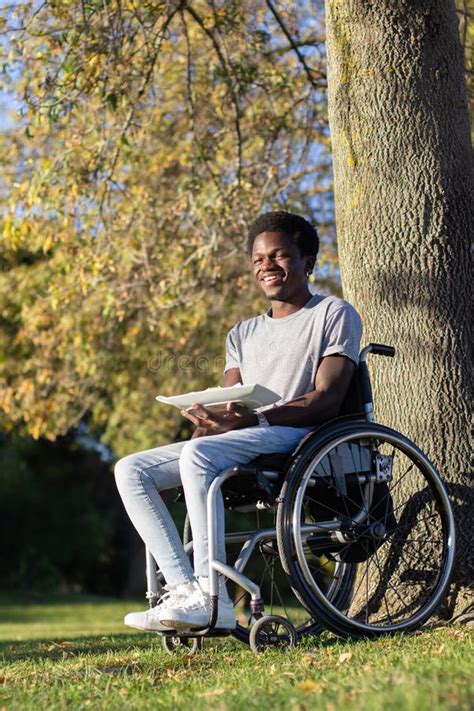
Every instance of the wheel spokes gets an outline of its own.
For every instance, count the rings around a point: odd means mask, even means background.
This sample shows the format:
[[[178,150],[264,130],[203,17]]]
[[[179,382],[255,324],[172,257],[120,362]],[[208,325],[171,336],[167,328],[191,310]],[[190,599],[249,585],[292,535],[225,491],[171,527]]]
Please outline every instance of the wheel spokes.
[[[330,447],[321,450],[321,460],[315,460],[311,471],[318,471],[322,480],[313,487],[307,473],[303,480],[304,494],[297,499],[305,513],[301,523],[325,522],[326,532],[313,534],[301,546],[296,545],[298,560],[303,564],[304,576],[311,588],[302,587],[307,597],[314,590],[322,604],[344,624],[361,624],[369,629],[397,628],[418,619],[425,608],[433,606],[432,599],[439,594],[440,580],[447,581],[448,546],[446,529],[449,514],[448,505],[440,494],[440,484],[416,452],[411,459],[404,437],[404,448],[380,435],[363,436],[363,444],[351,439],[349,450],[349,468],[345,485],[341,485],[341,471],[331,474],[329,463],[332,455]],[[351,595],[351,602],[347,613],[337,612],[325,595],[322,582],[324,569],[318,556],[325,555],[336,560],[358,563]],[[374,478],[373,489],[368,489],[367,452],[370,446],[374,462],[390,456],[390,480]],[[335,520],[334,532],[327,531],[327,521]],[[365,501],[369,504],[368,512],[363,507]],[[293,521],[297,521],[297,513],[293,513]]]

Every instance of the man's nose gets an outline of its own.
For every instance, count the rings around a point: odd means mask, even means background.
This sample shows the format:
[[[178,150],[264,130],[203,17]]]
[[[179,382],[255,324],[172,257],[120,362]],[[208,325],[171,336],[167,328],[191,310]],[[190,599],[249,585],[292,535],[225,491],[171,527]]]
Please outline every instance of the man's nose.
[[[274,261],[273,257],[269,256],[264,256],[262,264],[262,269],[267,270],[274,266]]]

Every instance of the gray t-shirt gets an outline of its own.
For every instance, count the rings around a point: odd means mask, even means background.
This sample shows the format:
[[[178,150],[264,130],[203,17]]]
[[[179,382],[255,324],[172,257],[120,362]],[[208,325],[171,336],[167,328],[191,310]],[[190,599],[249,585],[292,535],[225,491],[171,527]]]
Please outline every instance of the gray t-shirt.
[[[357,364],[362,327],[360,316],[349,303],[337,297],[315,294],[300,310],[288,316],[276,319],[269,316],[269,312],[247,320],[238,322],[226,336],[226,359],[224,372],[232,368],[240,368],[243,384],[259,383],[279,394],[281,398],[274,406],[280,405],[313,390],[317,368],[323,357],[336,354],[347,356]]]

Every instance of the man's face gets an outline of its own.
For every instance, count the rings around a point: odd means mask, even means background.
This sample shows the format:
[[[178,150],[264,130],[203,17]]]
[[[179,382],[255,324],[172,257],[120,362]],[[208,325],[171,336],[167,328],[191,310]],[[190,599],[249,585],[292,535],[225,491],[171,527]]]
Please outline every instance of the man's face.
[[[286,301],[298,293],[307,290],[307,280],[306,271],[313,269],[314,259],[307,256],[302,256],[299,249],[289,236],[281,232],[263,232],[254,239],[251,259],[253,274],[256,282],[269,300]]]

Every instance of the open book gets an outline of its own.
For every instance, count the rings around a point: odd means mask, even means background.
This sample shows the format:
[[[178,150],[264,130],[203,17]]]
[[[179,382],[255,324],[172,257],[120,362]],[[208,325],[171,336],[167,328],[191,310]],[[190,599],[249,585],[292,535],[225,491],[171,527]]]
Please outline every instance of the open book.
[[[238,384],[233,386],[224,388],[220,387],[209,388],[205,390],[186,393],[185,394],[168,397],[157,395],[156,399],[161,402],[172,405],[178,408],[182,409],[190,408],[194,402],[205,406],[221,405],[230,402],[240,403],[251,409],[259,408],[264,406],[273,404],[281,399],[280,395],[259,384],[245,385]]]

